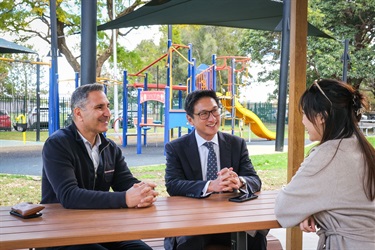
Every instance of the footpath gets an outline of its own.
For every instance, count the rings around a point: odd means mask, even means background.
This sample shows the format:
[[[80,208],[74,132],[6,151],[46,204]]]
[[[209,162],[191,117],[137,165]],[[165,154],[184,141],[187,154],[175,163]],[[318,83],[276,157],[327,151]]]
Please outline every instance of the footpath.
[[[41,175],[41,165],[42,167],[41,153],[43,145],[43,142],[20,141],[12,140],[0,140],[0,153],[1,157],[0,164],[0,173],[11,173],[9,174],[22,173],[27,174],[28,171],[35,171],[35,168],[39,169],[36,175]],[[139,166],[165,164],[165,160],[163,143],[156,143],[152,142],[147,146],[142,146],[142,154],[137,154],[137,149],[135,145],[130,145],[126,147],[121,147],[128,166]],[[270,141],[262,139],[254,139],[247,143],[250,156],[256,155],[282,153],[282,152],[275,152],[275,141]],[[303,233],[303,250],[311,250],[316,249],[318,241],[318,236],[313,233]],[[279,239],[283,249],[286,249],[286,229],[281,228],[279,229],[271,229],[270,234]],[[287,141],[285,139],[284,144],[283,152],[287,152],[288,148]],[[26,167],[31,163],[34,165],[32,170]],[[311,143],[309,140],[305,141],[305,146]],[[16,168],[14,165],[22,166]],[[6,155],[10,155],[7,159]],[[25,168],[21,169],[23,165]]]
[[[44,142],[36,142],[28,141],[24,142],[20,140],[0,140],[0,155],[2,156],[0,162],[0,173],[22,174],[39,175],[34,168],[38,168],[41,174],[42,161],[41,157],[41,153]],[[134,167],[139,166],[164,164],[165,160],[163,142],[149,142],[147,146],[142,146],[142,153],[137,155],[137,149],[135,143],[131,142],[127,147],[120,146],[128,166]],[[247,143],[250,156],[259,155],[281,153],[275,151],[275,141],[270,141],[263,139],[254,139]],[[285,140],[283,152],[287,152],[287,140]],[[307,139],[306,145],[310,143]],[[10,172],[6,172],[8,168]],[[19,169],[20,167],[26,169]],[[31,169],[32,166],[34,170]]]

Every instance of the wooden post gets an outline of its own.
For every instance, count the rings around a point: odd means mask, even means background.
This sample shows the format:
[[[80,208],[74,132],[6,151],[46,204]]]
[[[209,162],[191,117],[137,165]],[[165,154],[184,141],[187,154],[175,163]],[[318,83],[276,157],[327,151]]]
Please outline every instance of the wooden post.
[[[304,127],[301,121],[302,120],[302,116],[298,109],[298,103],[301,96],[306,88],[306,72],[307,62],[306,58],[307,50],[307,8],[308,0],[291,0],[290,51],[290,79],[289,94],[288,147],[288,182],[290,181],[298,169],[304,157]],[[298,227],[287,229],[286,246],[286,250],[302,250],[302,233]]]

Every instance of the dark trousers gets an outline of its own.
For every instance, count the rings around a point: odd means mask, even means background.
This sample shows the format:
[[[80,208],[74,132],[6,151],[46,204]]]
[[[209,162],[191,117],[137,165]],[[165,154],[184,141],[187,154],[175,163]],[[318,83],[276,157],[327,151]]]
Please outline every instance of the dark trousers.
[[[214,245],[218,245],[230,248],[231,246],[231,233],[224,233],[222,234],[199,235],[197,236],[185,236],[169,238],[165,238],[164,243],[165,250],[203,250],[208,247]],[[267,250],[267,241],[266,236],[258,232],[254,237],[247,235],[248,249],[246,250]]]
[[[46,248],[49,250],[152,250],[152,248],[142,241],[138,240],[133,240],[133,241],[111,242],[107,243],[93,244],[82,245],[68,246],[58,247]]]

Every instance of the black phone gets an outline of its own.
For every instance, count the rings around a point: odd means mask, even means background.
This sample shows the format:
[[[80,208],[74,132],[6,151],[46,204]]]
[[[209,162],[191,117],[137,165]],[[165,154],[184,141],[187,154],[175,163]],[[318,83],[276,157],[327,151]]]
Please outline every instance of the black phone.
[[[229,197],[229,201],[236,202],[242,202],[258,198],[258,196],[252,193],[247,193],[249,194],[242,194],[242,195],[230,198]]]
[[[42,213],[37,213],[26,216],[24,216],[14,211],[10,211],[10,214],[21,218],[26,219],[36,218],[42,216]]]

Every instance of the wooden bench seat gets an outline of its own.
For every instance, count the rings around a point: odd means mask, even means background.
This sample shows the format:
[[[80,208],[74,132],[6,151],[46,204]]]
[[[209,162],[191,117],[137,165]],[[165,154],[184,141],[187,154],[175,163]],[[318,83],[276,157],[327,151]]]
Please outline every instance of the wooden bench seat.
[[[164,247],[164,239],[162,238],[155,238],[153,239],[144,239],[143,241],[147,244],[154,250],[165,250]],[[267,237],[267,250],[283,250],[282,246],[280,242],[277,238],[272,235],[268,234]],[[35,250],[46,250],[44,249],[39,248]]]
[[[267,237],[267,250],[283,250],[281,243],[277,238],[270,234],[268,234]]]
[[[375,133],[375,120],[361,120],[359,123],[359,127],[366,136],[369,136],[369,130],[372,130],[373,133]]]
[[[359,127],[365,134],[367,137],[369,134],[369,130],[373,130],[375,129],[375,125],[369,124],[371,125],[367,125],[367,124],[365,125],[360,125]]]
[[[282,246],[280,242],[277,238],[270,234],[268,234],[267,237],[267,250],[283,250]],[[165,250],[164,247],[164,239],[162,238],[158,238],[156,239],[144,239],[143,241],[149,245],[154,250]]]
[[[154,250],[165,250],[164,247],[164,238],[157,238],[153,239],[144,239],[143,241],[148,245]]]

